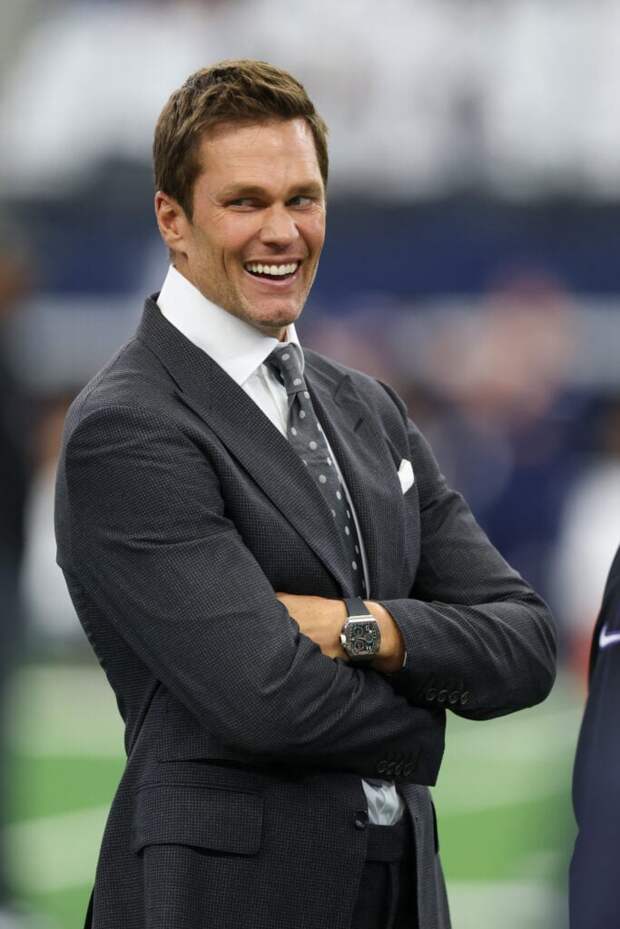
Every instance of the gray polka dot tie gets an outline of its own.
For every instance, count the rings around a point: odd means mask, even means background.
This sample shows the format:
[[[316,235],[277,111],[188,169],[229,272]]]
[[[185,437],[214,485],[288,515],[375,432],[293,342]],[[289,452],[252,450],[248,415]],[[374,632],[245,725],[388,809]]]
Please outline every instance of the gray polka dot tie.
[[[265,362],[275,371],[286,388],[288,400],[287,438],[316,482],[325,500],[338,529],[352,584],[352,595],[365,594],[365,588],[359,542],[354,522],[346,494],[313,406],[303,374],[301,350],[298,345],[290,343],[276,347]]]

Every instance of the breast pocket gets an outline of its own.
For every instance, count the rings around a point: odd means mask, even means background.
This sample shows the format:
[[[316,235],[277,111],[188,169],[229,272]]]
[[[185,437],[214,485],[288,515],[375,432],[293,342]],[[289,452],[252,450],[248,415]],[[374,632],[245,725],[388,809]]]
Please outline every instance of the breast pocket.
[[[191,784],[156,784],[144,786],[137,791],[132,838],[132,849],[136,854],[147,846],[173,844],[238,855],[256,855],[260,849],[263,819],[263,798],[262,794]]]
[[[421,534],[420,509],[417,480],[415,473],[415,463],[403,456],[401,452],[387,436],[385,440],[392,460],[394,471],[392,483],[393,487],[392,503],[398,511],[398,518],[395,514],[390,520],[390,529],[393,535],[400,527],[401,537],[399,545],[400,559],[403,570],[402,590],[407,594],[413,587],[420,556]]]

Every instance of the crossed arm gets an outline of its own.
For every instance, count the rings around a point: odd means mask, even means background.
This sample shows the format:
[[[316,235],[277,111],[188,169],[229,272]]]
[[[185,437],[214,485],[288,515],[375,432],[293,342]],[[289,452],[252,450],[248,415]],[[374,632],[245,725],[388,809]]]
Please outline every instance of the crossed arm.
[[[414,741],[420,750],[419,783],[431,783],[437,772],[443,735],[442,695],[466,698],[449,704],[454,711],[478,720],[514,711],[545,698],[553,679],[554,633],[546,607],[491,546],[460,497],[448,489],[425,442],[410,423],[408,455],[417,463],[416,483],[407,502],[419,523],[420,557],[412,590],[402,590],[401,598],[366,602],[381,627],[382,645],[373,670],[393,674],[388,682],[379,674],[358,672],[348,666],[338,638],[346,617],[343,600],[281,593],[274,597],[274,588],[227,515],[218,474],[202,451],[171,418],[145,409],[117,405],[94,410],[82,419],[67,445],[64,484],[68,504],[60,511],[59,530],[71,526],[63,552],[68,570],[82,577],[96,603],[147,667],[221,741],[252,753],[288,757],[305,755],[367,775],[378,752],[376,732],[385,746]],[[230,681],[236,681],[234,713],[230,701]],[[410,657],[403,669],[403,648]]]
[[[474,719],[487,719],[530,706],[545,698],[553,684],[555,665],[555,633],[547,606],[495,550],[459,494],[447,487],[427,443],[411,422],[407,421],[410,455],[417,465],[416,493],[418,497],[421,547],[414,586],[403,596],[366,604],[379,623],[383,640],[379,657],[372,663],[375,670],[390,674],[390,686],[416,706],[447,705],[456,713]],[[301,629],[327,656],[342,657],[338,637],[345,616],[344,603],[335,600],[277,595]],[[404,668],[402,662],[406,651],[408,658]]]
[[[278,593],[277,598],[287,609],[292,618],[297,622],[301,631],[319,646],[323,654],[329,657],[348,660],[348,656],[341,645],[339,636],[347,617],[346,607],[343,600],[312,596]],[[372,668],[383,673],[396,672],[402,668],[405,650],[403,638],[398,626],[387,609],[375,601],[364,601],[367,608],[378,622],[381,634],[381,646],[377,657],[372,663]]]

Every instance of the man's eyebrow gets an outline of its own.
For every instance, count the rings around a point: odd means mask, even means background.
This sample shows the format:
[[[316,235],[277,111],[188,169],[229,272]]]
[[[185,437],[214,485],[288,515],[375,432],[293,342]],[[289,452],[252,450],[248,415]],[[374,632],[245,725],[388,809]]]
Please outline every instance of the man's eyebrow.
[[[297,185],[293,188],[293,195],[298,194],[304,194],[315,197],[319,197],[323,195],[324,190],[322,185],[315,181],[308,182]]]
[[[219,192],[219,196],[224,199],[227,199],[235,197],[265,195],[265,189],[258,185],[242,184],[237,184],[235,185],[230,185],[224,188]]]
[[[225,187],[219,193],[219,199],[231,199],[254,196],[269,196],[268,191],[259,185],[247,184],[237,184]],[[318,197],[323,195],[323,189],[321,185],[315,181],[307,181],[309,182],[293,185],[289,191],[289,196],[292,197],[301,194]]]

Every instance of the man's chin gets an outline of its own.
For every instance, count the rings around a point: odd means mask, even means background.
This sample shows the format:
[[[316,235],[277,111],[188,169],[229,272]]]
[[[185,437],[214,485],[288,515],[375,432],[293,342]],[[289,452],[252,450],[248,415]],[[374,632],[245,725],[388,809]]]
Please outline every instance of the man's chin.
[[[286,339],[288,329],[296,320],[298,316],[287,319],[278,318],[262,319],[257,319],[251,322],[253,326],[264,334],[282,341]]]
[[[255,306],[247,309],[244,316],[247,322],[265,333],[279,337],[278,333],[297,321],[303,308],[297,305],[288,307],[269,307],[263,308]]]

